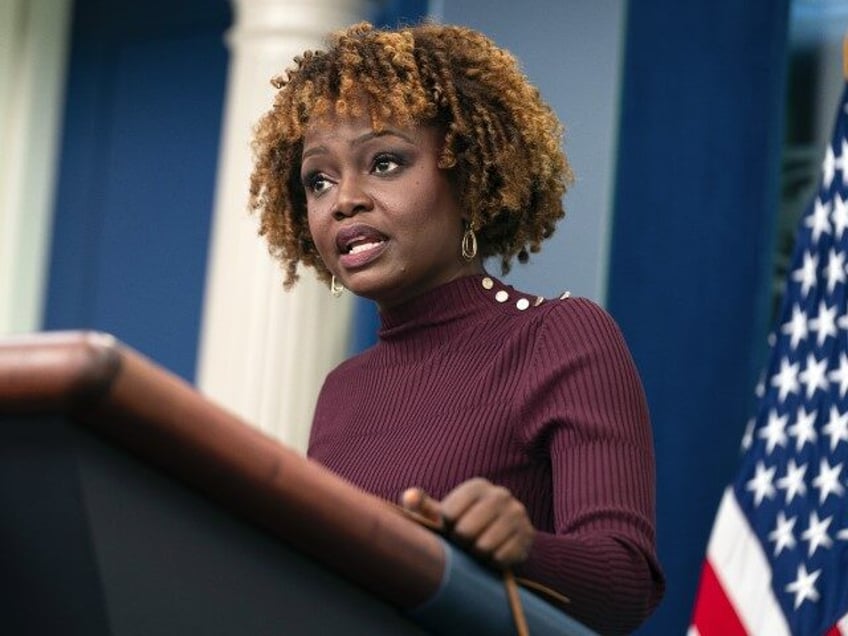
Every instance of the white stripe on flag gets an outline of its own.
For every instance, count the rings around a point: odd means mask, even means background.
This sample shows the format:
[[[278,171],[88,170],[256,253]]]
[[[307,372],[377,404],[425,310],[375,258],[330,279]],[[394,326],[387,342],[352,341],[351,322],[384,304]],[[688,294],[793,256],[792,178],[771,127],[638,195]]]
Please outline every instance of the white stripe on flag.
[[[790,632],[784,616],[772,592],[771,585],[771,571],[759,541],[751,530],[735,498],[732,488],[728,487],[723,496],[707,550],[708,558],[725,593],[735,609],[738,617],[748,633],[775,636],[789,636]]]
[[[844,636],[848,636],[848,614],[847,614],[841,618],[836,625],[839,630]]]
[[[696,626],[692,625],[693,626],[690,626],[687,632],[687,636],[700,636],[700,633]]]

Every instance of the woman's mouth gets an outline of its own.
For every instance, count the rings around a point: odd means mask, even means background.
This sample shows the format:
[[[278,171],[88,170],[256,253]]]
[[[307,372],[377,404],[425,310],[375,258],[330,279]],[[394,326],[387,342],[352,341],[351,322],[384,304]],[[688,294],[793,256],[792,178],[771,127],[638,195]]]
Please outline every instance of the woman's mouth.
[[[349,269],[361,267],[379,257],[386,247],[388,238],[376,229],[366,225],[358,224],[343,228],[337,233],[336,244],[340,254],[339,262],[342,267]]]
[[[348,254],[355,254],[369,250],[381,245],[385,241],[379,241],[375,242],[371,242],[359,243],[351,246],[347,253]]]

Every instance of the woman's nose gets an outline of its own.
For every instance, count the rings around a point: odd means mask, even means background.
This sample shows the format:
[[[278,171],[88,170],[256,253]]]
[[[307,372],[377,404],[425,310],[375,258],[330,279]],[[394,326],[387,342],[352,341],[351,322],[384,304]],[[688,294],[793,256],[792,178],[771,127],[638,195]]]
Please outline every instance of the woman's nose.
[[[372,205],[371,199],[363,186],[359,177],[355,176],[342,178],[337,187],[337,196],[333,213],[335,218],[339,220],[343,218],[352,216],[362,211],[370,209]]]

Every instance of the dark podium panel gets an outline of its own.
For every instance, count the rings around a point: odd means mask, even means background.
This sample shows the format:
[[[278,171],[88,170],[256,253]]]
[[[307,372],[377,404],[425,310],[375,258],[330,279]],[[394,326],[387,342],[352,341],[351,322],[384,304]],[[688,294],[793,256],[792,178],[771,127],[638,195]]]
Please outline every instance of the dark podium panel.
[[[353,487],[211,404],[186,384],[108,336],[95,333],[63,333],[0,340],[0,632],[12,634],[158,635],[163,634],[423,634],[403,612],[430,598],[438,588],[446,562],[440,539],[402,516],[388,504]]]
[[[396,507],[360,490],[206,400],[190,386],[108,335],[84,331],[34,335],[0,340],[0,634],[86,636],[422,634],[426,631],[452,636],[471,634],[512,635],[516,626],[501,578],[400,513]],[[533,636],[594,636],[591,631],[526,589],[519,590],[523,612]]]

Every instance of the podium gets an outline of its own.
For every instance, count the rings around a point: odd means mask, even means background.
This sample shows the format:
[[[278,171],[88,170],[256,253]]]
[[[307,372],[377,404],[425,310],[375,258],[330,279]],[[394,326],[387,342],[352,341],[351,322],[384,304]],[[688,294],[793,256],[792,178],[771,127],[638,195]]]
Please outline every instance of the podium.
[[[251,427],[201,396],[195,389],[105,333],[63,331],[0,339],[0,631],[11,634],[188,635],[493,633],[487,628],[467,630],[493,614],[485,607],[505,608],[503,599],[485,597],[482,617],[471,615],[463,599],[449,598],[434,604],[459,557],[442,539],[404,517],[392,505],[360,490]],[[555,630],[532,633],[589,634],[584,627],[522,590],[531,627],[538,608]],[[471,578],[453,577],[461,589],[498,590],[498,578],[481,568]],[[497,618],[509,634],[511,621]]]

